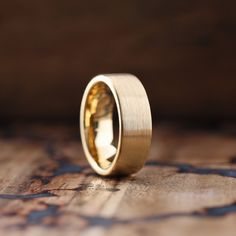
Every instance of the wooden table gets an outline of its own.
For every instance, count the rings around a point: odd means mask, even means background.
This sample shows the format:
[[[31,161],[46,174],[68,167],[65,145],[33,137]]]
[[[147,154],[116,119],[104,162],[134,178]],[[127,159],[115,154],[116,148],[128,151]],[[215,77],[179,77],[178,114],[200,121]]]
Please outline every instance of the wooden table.
[[[75,127],[68,125],[40,125],[36,124],[24,126],[14,125],[2,127],[0,133],[0,235],[7,235],[86,235],[130,235],[192,235],[233,235],[236,228],[236,128],[235,124],[224,124],[205,127],[197,127],[189,125],[164,123],[154,127],[153,143],[149,159],[146,165],[136,176],[116,179],[102,178],[96,175],[89,167],[82,151],[78,131]]]

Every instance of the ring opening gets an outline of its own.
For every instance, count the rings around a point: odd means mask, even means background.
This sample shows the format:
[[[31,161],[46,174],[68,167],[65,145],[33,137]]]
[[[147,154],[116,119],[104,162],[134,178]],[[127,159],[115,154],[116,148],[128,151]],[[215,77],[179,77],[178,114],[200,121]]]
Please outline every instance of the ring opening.
[[[116,103],[113,95],[109,87],[103,82],[99,82],[93,85],[88,94],[85,106],[84,119],[84,130],[86,143],[91,156],[102,169],[108,169],[112,163],[117,152],[119,137],[119,121]]]

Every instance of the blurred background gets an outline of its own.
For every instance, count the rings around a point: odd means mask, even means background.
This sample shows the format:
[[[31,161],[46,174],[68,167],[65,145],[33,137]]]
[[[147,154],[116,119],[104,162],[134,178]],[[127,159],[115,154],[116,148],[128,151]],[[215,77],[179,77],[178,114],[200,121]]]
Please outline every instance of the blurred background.
[[[236,16],[235,11],[236,3],[232,0],[202,0],[196,1],[176,0],[140,0],[114,1],[96,0],[91,1],[69,0],[43,0],[39,1],[25,0],[0,0],[0,120],[5,121],[73,121],[77,120],[83,90],[90,79],[94,76],[101,73],[111,73],[128,72],[137,75],[146,87],[150,100],[154,119],[174,119],[205,120],[236,119]]]

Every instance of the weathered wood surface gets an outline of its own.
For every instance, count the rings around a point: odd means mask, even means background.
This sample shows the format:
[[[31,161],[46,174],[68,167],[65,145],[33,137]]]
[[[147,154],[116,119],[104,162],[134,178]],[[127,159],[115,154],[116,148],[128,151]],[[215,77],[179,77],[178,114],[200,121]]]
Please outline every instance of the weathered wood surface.
[[[186,127],[178,125],[163,124],[155,127],[152,149],[146,166],[135,176],[127,178],[115,179],[103,178],[96,176],[86,163],[81,147],[77,130],[73,127],[56,125],[52,126],[32,125],[22,127],[18,126],[12,126],[1,128],[0,141],[0,235],[44,235],[48,233],[52,235],[183,235],[233,235],[235,231],[236,205],[236,125],[223,125],[209,129]]]

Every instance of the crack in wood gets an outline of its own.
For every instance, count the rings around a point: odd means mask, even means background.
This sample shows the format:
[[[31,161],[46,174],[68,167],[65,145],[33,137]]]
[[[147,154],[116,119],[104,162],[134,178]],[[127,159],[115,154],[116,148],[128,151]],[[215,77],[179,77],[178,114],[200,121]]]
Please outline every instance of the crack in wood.
[[[166,167],[177,168],[177,172],[180,173],[184,173],[188,174],[188,173],[192,174],[207,175],[220,175],[220,176],[236,178],[236,169],[217,168],[203,167],[196,167],[192,165],[184,163],[173,163],[157,161],[153,160],[155,161],[148,161],[146,164],[146,166],[151,166]]]
[[[236,213],[236,202],[227,205],[205,208],[200,210],[189,212],[176,212],[163,214],[151,215],[146,217],[142,217],[129,219],[121,219],[114,217],[91,216],[81,215],[77,215],[78,217],[86,222],[85,228],[90,227],[97,227],[97,226],[105,228],[111,227],[115,225],[124,225],[142,223],[149,223],[153,222],[157,223],[157,222],[165,220],[185,217],[204,218],[216,218],[225,216],[229,214]],[[40,225],[49,227],[53,227],[58,225],[56,220],[63,214],[60,210],[60,206],[55,204],[45,204],[46,208],[41,210],[33,210],[26,215],[26,222],[22,224],[14,225],[9,226],[11,227],[15,227],[23,229],[31,225]],[[51,218],[50,224],[43,221],[47,218]],[[15,215],[12,212],[11,215]]]
[[[27,216],[27,218],[25,226],[30,225],[28,224],[35,225],[44,224],[44,219],[50,217],[54,219],[58,217],[60,213],[59,212],[59,206],[57,205],[50,204],[46,204],[46,209],[40,210],[34,210],[30,212]],[[48,225],[52,226],[55,224],[51,223],[46,225],[50,226]]]
[[[58,195],[55,194],[50,192],[51,191],[45,190],[38,193],[26,194],[0,194],[0,199],[5,199],[14,200],[18,199],[25,200],[29,200],[37,198],[53,197]]]
[[[153,215],[145,217],[136,218],[128,219],[121,219],[113,217],[114,218],[109,218],[98,216],[80,216],[83,218],[87,221],[89,225],[88,224],[89,227],[98,226],[106,228],[109,227],[113,226],[117,224],[124,224],[122,225],[131,224],[143,223],[147,222],[151,223],[152,221],[156,222],[176,218],[184,217],[205,218],[207,217],[212,218],[221,217],[225,216],[229,214],[236,213],[236,204],[234,201],[234,203],[222,206],[211,207],[200,210],[189,212],[177,212],[162,214]]]

